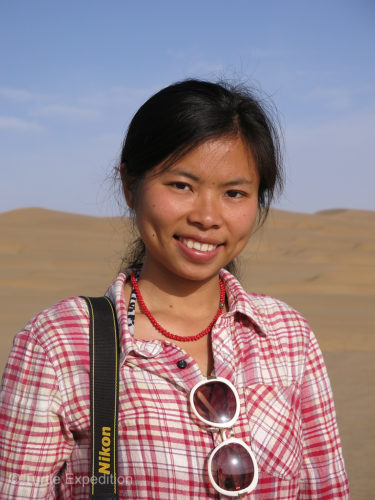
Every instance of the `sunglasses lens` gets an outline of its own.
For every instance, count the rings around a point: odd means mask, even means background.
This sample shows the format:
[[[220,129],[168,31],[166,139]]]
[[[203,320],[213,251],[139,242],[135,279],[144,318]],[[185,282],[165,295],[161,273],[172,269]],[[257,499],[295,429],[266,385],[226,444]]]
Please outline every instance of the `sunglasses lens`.
[[[215,381],[200,386],[195,392],[193,400],[196,410],[203,419],[215,423],[225,423],[230,421],[235,415],[237,404],[235,396],[231,388],[226,384],[219,381]]]
[[[233,492],[242,490],[250,486],[254,477],[254,464],[252,459],[245,447],[238,443],[230,443],[230,444],[223,446],[217,450],[212,458],[211,465],[211,473],[214,480],[218,486],[224,490]]]

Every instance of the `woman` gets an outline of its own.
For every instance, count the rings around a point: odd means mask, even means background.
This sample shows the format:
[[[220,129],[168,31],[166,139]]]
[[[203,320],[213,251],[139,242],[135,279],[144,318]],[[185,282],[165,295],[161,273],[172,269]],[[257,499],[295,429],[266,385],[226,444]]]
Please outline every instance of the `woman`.
[[[270,297],[246,293],[233,275],[234,261],[246,244],[256,223],[266,215],[275,191],[282,185],[280,148],[277,130],[265,108],[249,91],[222,84],[189,80],[166,87],[148,100],[133,117],[123,147],[119,170],[126,201],[133,213],[141,238],[128,269],[119,274],[107,293],[115,305],[120,331],[121,356],[119,410],[119,497],[135,499],[218,498],[219,494],[257,499],[326,499],[349,498],[331,391],[320,349],[304,318],[284,303]],[[16,338],[3,380],[1,412],[1,498],[87,498],[89,461],[89,381],[88,314],[85,302],[79,296],[64,300],[36,316]]]

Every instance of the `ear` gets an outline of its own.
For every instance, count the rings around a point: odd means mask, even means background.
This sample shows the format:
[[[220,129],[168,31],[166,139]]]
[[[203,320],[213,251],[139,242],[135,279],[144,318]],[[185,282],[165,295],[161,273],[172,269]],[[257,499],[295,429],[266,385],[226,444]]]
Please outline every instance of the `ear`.
[[[127,164],[123,163],[120,166],[120,172],[125,199],[127,204],[130,209],[134,209],[134,197],[133,192],[130,187],[131,183],[126,169],[126,165]]]

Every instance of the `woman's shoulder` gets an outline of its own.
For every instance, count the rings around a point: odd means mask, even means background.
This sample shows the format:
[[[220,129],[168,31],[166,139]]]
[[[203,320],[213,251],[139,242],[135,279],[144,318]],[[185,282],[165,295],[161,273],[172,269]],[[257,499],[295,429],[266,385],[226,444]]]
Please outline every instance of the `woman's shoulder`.
[[[247,309],[251,311],[251,323],[256,325],[256,330],[259,335],[259,342],[263,349],[268,350],[278,357],[279,361],[283,359],[284,366],[288,366],[292,365],[294,376],[298,372],[300,376],[306,364],[306,360],[312,350],[318,351],[319,350],[315,336],[306,318],[297,310],[282,300],[269,295],[257,293],[250,293],[246,292],[247,300],[250,305]]]
[[[303,322],[306,322],[306,320],[302,313],[300,312],[291,305],[278,298],[267,294],[252,292],[246,292],[249,301],[260,310],[264,313],[272,314],[277,313],[288,315],[299,319]]]
[[[266,294],[246,291],[238,280],[228,272],[222,274],[225,280],[230,301],[233,310],[243,313],[248,316],[266,330],[264,333],[269,333],[277,331],[286,327],[297,327],[308,333],[310,328],[306,319],[303,315],[293,307],[282,300]]]
[[[63,299],[35,315],[24,327],[19,335],[26,334],[34,338],[37,343],[48,345],[49,349],[52,345],[76,342],[81,343],[83,342],[88,343],[89,337],[89,324],[90,320],[87,302],[83,296],[72,296]],[[105,294],[115,303],[121,300],[121,293],[126,276],[125,272],[121,272],[110,285]]]
[[[297,331],[308,336],[311,334],[311,329],[309,324],[304,315],[293,307],[282,300],[266,294],[247,292],[246,293],[248,300],[251,305],[251,309],[256,311],[262,319],[269,333],[273,333],[286,330],[293,332]]]
[[[73,296],[62,299],[56,303],[44,309],[35,315],[28,323],[29,324],[41,323],[45,321],[63,321],[67,319],[75,317],[88,316],[88,311],[85,299],[81,296]]]
[[[5,373],[10,373],[16,370],[29,370],[32,365],[33,372],[47,373],[51,380],[55,373],[63,385],[63,379],[68,384],[72,373],[88,372],[90,362],[89,353],[89,316],[87,307],[84,299],[77,296],[64,299],[36,314],[14,337],[12,348]]]
[[[89,316],[86,301],[81,296],[73,296],[61,300],[53,305],[43,310],[34,316],[25,326],[22,331],[30,334],[38,344],[51,346],[58,343],[61,344],[69,340],[74,336],[88,336],[88,332]]]

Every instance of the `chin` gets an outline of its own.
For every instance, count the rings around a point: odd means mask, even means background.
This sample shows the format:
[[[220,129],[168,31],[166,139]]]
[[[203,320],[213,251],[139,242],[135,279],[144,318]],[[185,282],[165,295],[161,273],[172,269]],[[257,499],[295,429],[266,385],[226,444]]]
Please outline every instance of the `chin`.
[[[189,269],[182,269],[178,271],[177,270],[171,271],[175,274],[184,279],[195,281],[205,281],[210,279],[219,274],[221,267],[207,268],[203,266],[201,268]]]

